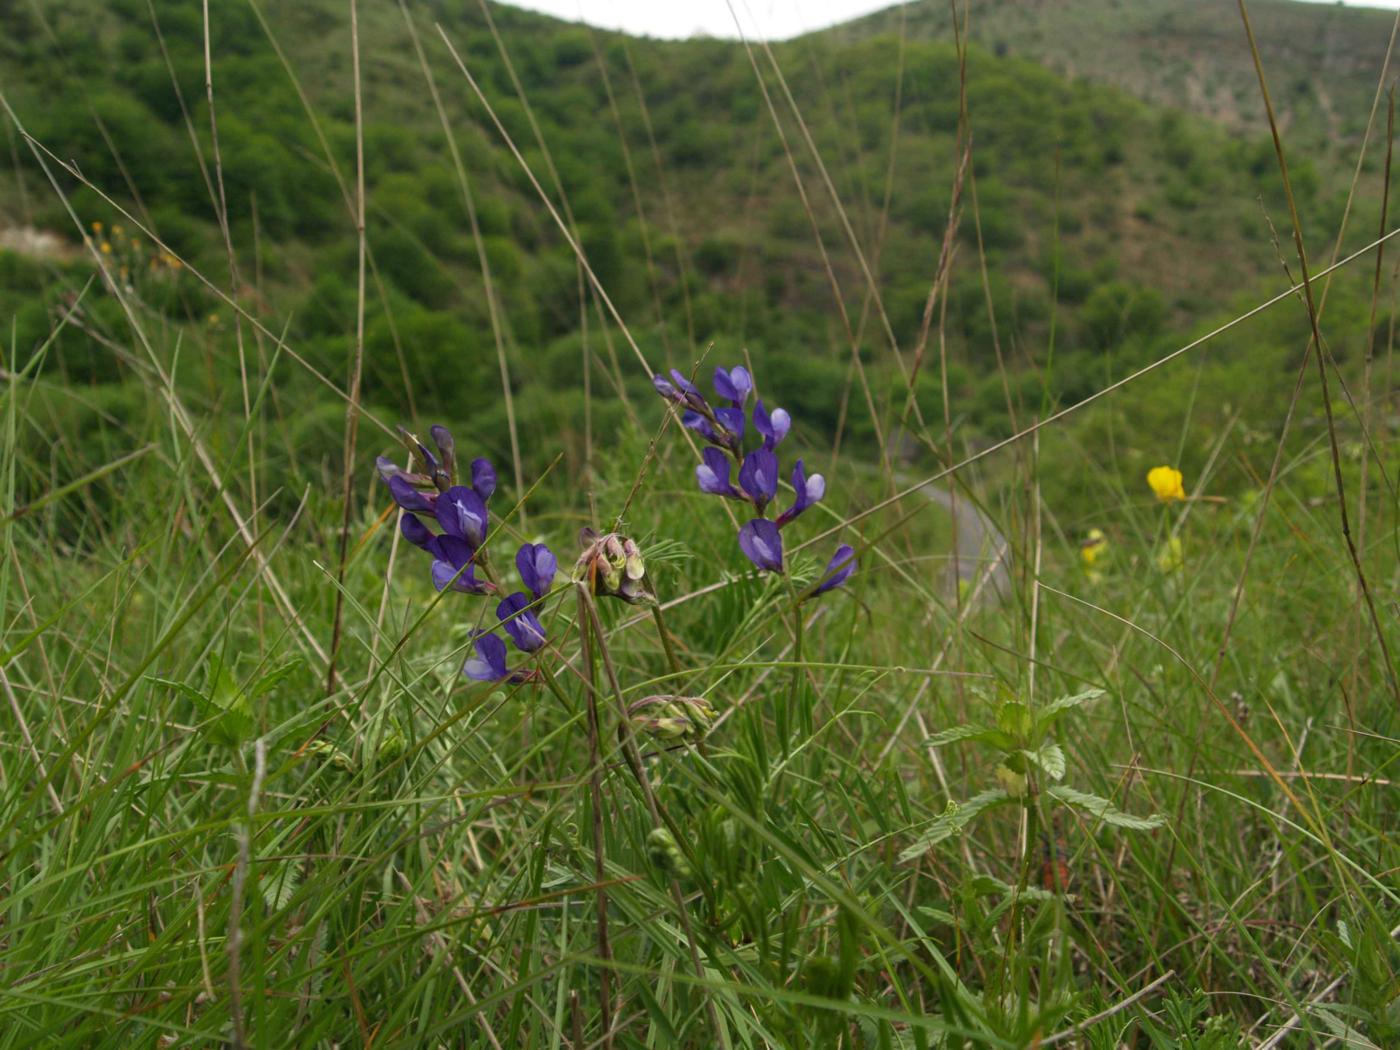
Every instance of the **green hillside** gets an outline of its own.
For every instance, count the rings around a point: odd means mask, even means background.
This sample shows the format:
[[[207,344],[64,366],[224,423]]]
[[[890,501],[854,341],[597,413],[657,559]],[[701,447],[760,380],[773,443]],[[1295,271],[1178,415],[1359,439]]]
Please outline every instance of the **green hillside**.
[[[1205,0],[988,0],[972,5],[969,38],[997,54],[1029,58],[1067,76],[1116,86],[1146,101],[1207,117],[1237,131],[1257,132],[1265,116],[1244,28],[1235,4]],[[1395,19],[1392,13],[1372,8],[1300,3],[1289,0],[1258,0],[1247,5],[1265,67],[1274,80],[1274,104],[1284,130],[1304,149],[1329,149],[1359,141],[1378,85],[1394,78],[1381,75]],[[854,40],[902,30],[913,39],[953,39],[951,5],[933,0],[917,0],[849,23],[832,31],[839,40]]]
[[[913,361],[958,169],[958,55],[948,43],[883,36],[847,44],[830,34],[773,49],[877,286],[888,329],[869,297],[864,270],[765,55],[756,53],[821,236],[819,246],[746,52],[738,43],[638,41],[493,6],[494,20],[529,109],[477,7],[414,7],[417,30],[469,181],[481,243],[475,240],[445,136],[400,10],[380,3],[363,11],[365,141],[372,300],[368,308],[366,398],[391,410],[466,417],[461,398],[499,380],[481,257],[493,275],[506,360],[526,420],[576,432],[584,425],[577,400],[559,394],[580,384],[585,339],[601,414],[619,411],[617,393],[644,383],[594,299],[581,311],[573,254],[448,54],[433,19],[454,42],[533,171],[569,216],[594,269],[649,359],[685,366],[713,339],[794,371],[805,417],[828,434],[837,430],[853,331],[870,366],[877,404]],[[1005,385],[994,369],[996,345],[1014,374],[1058,354],[1052,398],[1073,400],[1180,340],[1190,326],[1281,280],[1268,219],[1287,232],[1268,138],[1231,132],[1085,80],[1066,80],[1029,59],[971,47],[966,62],[974,157],[964,189],[946,309],[938,310],[961,417],[970,435],[1006,432]],[[265,24],[250,6],[219,4],[214,13],[216,113],[229,224],[247,310],[343,386],[354,336],[354,235],[346,195],[353,169],[353,110],[344,5],[316,0],[271,8]],[[196,271],[223,282],[229,266],[217,223],[199,11],[185,4],[155,4],[160,40],[143,0],[58,0],[18,11],[0,50],[0,81],[23,129],[129,211]],[[72,221],[12,129],[0,225],[56,233],[67,245],[45,257],[7,256],[0,311],[17,319],[17,346],[34,347],[49,331],[54,304],[87,280]],[[235,359],[233,317],[187,273],[149,262],[156,249],[140,235],[123,246],[141,298],[184,319],[185,376],[211,400],[226,396]],[[49,366],[78,381],[120,381],[128,367],[80,325],[61,335]],[[1293,178],[1320,252],[1340,221],[1346,188],[1298,154]],[[122,221],[94,189],[61,177],[81,223]],[[1374,227],[1377,151],[1373,151],[1347,243],[1363,241]],[[500,440],[503,406],[496,400],[469,413],[482,438]],[[89,296],[93,327],[119,337],[113,304]],[[942,394],[926,369],[925,413],[936,415]],[[842,294],[838,311],[822,248]],[[860,419],[854,439],[872,436],[870,419]],[[977,226],[988,272],[983,288]],[[536,145],[532,115],[550,155]]]

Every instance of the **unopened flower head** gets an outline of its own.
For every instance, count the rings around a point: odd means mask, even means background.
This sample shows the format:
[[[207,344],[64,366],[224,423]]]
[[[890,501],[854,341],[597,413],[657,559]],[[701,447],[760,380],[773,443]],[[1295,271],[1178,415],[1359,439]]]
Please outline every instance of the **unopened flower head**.
[[[599,596],[615,597],[631,604],[655,604],[655,599],[651,590],[642,553],[635,541],[618,533],[597,534],[594,530],[585,528],[579,535],[583,551],[575,565],[573,577],[576,581],[587,583],[592,593]]]
[[[715,718],[715,711],[704,698],[669,695],[653,695],[634,702],[628,706],[628,716],[634,731],[670,742],[693,742],[704,738]]]

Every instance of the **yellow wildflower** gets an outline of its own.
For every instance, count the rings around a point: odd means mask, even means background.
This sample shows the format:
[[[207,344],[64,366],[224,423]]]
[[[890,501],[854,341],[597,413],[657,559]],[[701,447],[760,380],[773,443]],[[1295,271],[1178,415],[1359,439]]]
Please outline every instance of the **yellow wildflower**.
[[[1099,558],[1107,553],[1108,547],[1108,541],[1104,532],[1096,527],[1089,530],[1084,541],[1080,545],[1081,559],[1086,567],[1092,567]]]
[[[1156,563],[1159,570],[1165,574],[1170,574],[1180,571],[1184,566],[1184,554],[1182,542],[1178,536],[1172,536],[1157,554]]]
[[[1185,500],[1186,496],[1183,486],[1183,476],[1180,471],[1169,466],[1158,466],[1149,471],[1146,479],[1159,501],[1166,502],[1177,500]]]
[[[104,224],[100,221],[93,221],[91,224],[91,228],[94,233],[101,233]]]
[[[104,240],[100,245],[100,249],[103,254],[111,254],[112,250],[111,244]]]

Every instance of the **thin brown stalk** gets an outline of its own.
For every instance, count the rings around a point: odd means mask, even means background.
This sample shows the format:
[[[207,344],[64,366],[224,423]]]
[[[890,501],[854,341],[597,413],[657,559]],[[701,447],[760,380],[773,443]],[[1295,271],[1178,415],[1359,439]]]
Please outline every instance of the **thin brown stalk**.
[[[1299,261],[1301,282],[1314,344],[1317,348],[1317,364],[1337,496],[1340,526],[1360,591],[1364,599],[1383,660],[1387,680],[1396,703],[1400,706],[1400,686],[1351,529],[1340,452],[1325,360],[1322,353],[1323,343],[1300,220],[1285,153],[1252,25],[1250,21],[1245,0],[1238,0],[1238,6],[1249,42],[1256,72],[1264,102],[1289,211],[1295,248]]]

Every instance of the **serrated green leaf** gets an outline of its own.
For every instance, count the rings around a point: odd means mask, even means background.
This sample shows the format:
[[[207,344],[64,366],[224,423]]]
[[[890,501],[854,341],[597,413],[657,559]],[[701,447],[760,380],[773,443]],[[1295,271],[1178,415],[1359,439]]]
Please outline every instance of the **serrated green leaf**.
[[[1089,813],[1106,824],[1132,830],[1151,830],[1163,825],[1165,821],[1161,816],[1139,817],[1128,814],[1118,809],[1108,800],[1092,794],[1079,791],[1067,785],[1057,784],[1048,788],[1045,793],[1070,807]]]
[[[996,725],[999,730],[1019,742],[1028,740],[1034,731],[1035,722],[1030,710],[1025,704],[1014,701],[1003,703],[998,709],[996,715]]]
[[[926,747],[938,747],[968,739],[974,738],[989,731],[988,727],[972,723],[967,723],[938,732],[927,738],[924,742]]]
[[[1091,688],[1079,693],[1059,698],[1045,705],[1036,712],[1036,720],[1038,728],[1043,730],[1053,724],[1060,716],[1073,709],[1093,702],[1106,695],[1104,690],[1097,688]]]
[[[248,695],[252,698],[256,698],[266,693],[302,666],[302,660],[292,660],[273,669],[262,676],[247,689]]]
[[[1031,763],[1039,767],[1046,775],[1055,780],[1059,780],[1064,777],[1067,766],[1066,756],[1058,744],[1051,742],[1045,742],[1040,748],[1033,750],[1023,750],[1018,752]]]
[[[905,861],[918,857],[929,847],[961,832],[970,822],[987,809],[1013,801],[1007,792],[1000,789],[989,789],[960,804],[951,804],[945,812],[933,820],[916,843],[901,853],[900,860]]]

